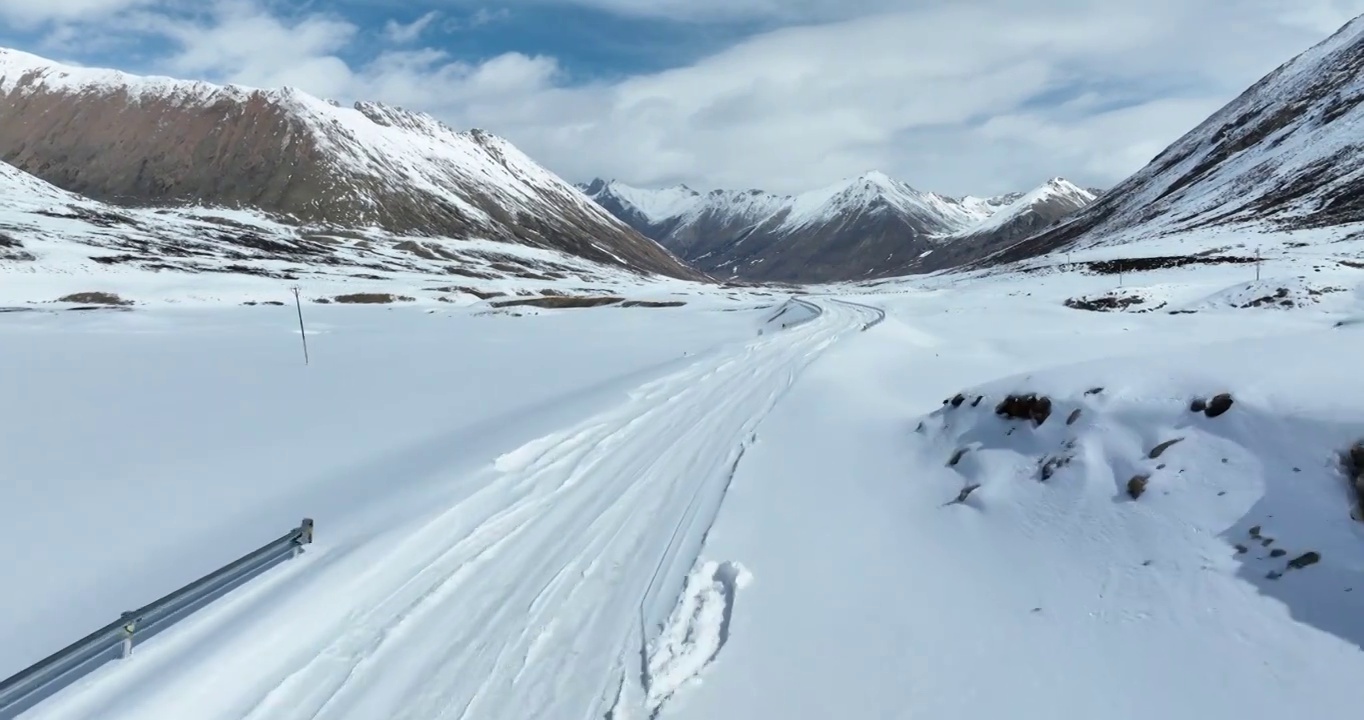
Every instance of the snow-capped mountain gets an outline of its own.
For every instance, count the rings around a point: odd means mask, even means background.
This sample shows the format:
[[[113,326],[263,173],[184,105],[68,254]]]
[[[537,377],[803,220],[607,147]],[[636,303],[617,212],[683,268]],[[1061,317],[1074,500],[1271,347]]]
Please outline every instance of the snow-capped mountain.
[[[1012,204],[1025,194],[1020,191],[997,196],[980,198],[972,196],[967,196],[958,200],[959,204],[978,218],[978,221],[983,221],[1002,209]]]
[[[702,193],[683,185],[656,190],[641,189],[618,182],[598,179],[578,187],[605,209],[643,234],[658,241],[683,258],[689,260],[711,251],[717,238],[731,238],[779,211],[789,202],[788,198],[757,190],[736,191],[718,190]]]
[[[16,304],[51,302],[72,294],[108,293],[132,302],[278,302],[288,298],[288,287],[299,284],[309,301],[330,302],[331,296],[365,294],[377,301],[390,297],[408,301],[468,303],[500,295],[537,294],[549,289],[564,296],[605,289],[615,292],[659,281],[656,277],[643,278],[626,268],[593,262],[566,252],[482,239],[455,239],[397,235],[374,228],[348,229],[301,226],[255,211],[189,206],[146,208],[114,206],[65,191],[0,161],[0,309],[2,313]]]
[[[988,216],[945,239],[938,248],[912,259],[909,264],[898,267],[895,274],[936,271],[953,268],[1004,248],[1058,223],[1096,200],[1095,192],[1078,186],[1057,176],[1028,192],[1001,196],[1001,202],[995,205]]]
[[[0,158],[54,185],[95,199],[129,206],[198,204],[262,210],[295,223],[348,228],[378,228],[394,234],[494,240],[571,253],[593,261],[683,277],[697,275],[655,242],[644,238],[504,140],[480,130],[457,132],[428,115],[373,103],[343,107],[293,89],[263,90],[160,78],[144,78],[110,70],[68,67],[22,52],[0,49]]]
[[[963,237],[977,246],[998,247],[1000,242],[1015,240],[1093,199],[1090,193],[1058,178],[1029,193],[1013,193],[989,198],[954,198],[918,190],[881,172],[873,172],[794,196],[781,196],[757,190],[697,192],[683,185],[654,191],[599,179],[579,187],[606,209],[701,269],[719,276],[756,280],[819,281],[859,279],[914,272],[937,251]]]
[[[1008,229],[1024,233],[1048,225],[1093,202],[1097,198],[1093,193],[1066,180],[1058,177],[1029,192],[1017,195],[1013,201],[992,213],[979,223],[959,234],[964,237],[978,236]]]
[[[1014,195],[1012,202],[998,208],[980,222],[957,234],[957,238],[987,241],[997,244],[1021,239],[1047,227],[1095,201],[1096,194],[1059,177],[1050,180],[1029,192]]]
[[[1364,17],[1353,20],[1328,39],[1281,66],[1158,155],[1148,166],[1118,185],[1061,226],[1036,235],[989,259],[991,263],[1023,259],[1064,247],[1082,247],[1202,229],[1236,228],[1248,231],[1320,228],[1364,222],[1364,158],[1359,129],[1364,123]]]

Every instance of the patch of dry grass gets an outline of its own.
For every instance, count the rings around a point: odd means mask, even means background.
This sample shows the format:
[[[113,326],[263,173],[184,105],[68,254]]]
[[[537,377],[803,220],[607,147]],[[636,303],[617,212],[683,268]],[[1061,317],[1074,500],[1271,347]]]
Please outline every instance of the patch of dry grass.
[[[389,293],[354,293],[336,296],[332,299],[337,303],[348,304],[388,304],[396,302],[413,302],[416,298],[400,295],[396,295]]]
[[[545,296],[502,301],[493,303],[494,307],[501,308],[519,306],[528,306],[557,309],[570,308],[586,308],[617,304],[623,302],[623,298],[611,296],[578,297],[558,296]]]
[[[687,304],[683,301],[654,301],[632,300],[628,300],[621,303],[621,307],[659,308],[681,307]]]
[[[102,292],[78,292],[59,298],[57,302],[65,302],[89,305],[130,306],[135,303],[130,300],[126,300],[114,293]]]

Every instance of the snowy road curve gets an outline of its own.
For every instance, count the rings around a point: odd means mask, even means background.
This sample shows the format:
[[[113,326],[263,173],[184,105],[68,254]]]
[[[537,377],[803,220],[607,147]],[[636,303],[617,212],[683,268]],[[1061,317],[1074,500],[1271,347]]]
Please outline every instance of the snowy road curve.
[[[320,518],[316,549],[138,649],[129,661],[111,664],[30,713],[51,720],[196,718],[202,720],[565,718],[637,717],[642,647],[672,610],[722,501],[736,464],[761,421],[808,363],[843,336],[860,331],[876,311],[831,301],[819,301],[823,312],[800,324],[703,356],[687,368],[638,387],[619,405],[567,430],[533,441],[499,458],[477,489],[449,508],[413,507],[408,519],[379,534],[347,533]]]

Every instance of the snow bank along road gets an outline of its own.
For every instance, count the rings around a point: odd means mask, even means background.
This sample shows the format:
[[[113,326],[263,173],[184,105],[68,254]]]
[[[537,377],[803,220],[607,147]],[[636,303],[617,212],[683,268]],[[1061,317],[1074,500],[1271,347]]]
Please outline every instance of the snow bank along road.
[[[138,649],[130,660],[107,666],[34,710],[30,717],[47,719],[110,718],[285,719],[589,718],[646,716],[641,685],[649,682],[642,653],[674,608],[738,462],[757,426],[804,367],[834,342],[876,318],[876,310],[820,300],[821,312],[794,326],[706,354],[682,370],[636,388],[622,405],[502,456],[465,498],[445,509],[412,502],[405,521],[376,534],[331,527],[320,517],[318,541],[304,557],[226,598]]]

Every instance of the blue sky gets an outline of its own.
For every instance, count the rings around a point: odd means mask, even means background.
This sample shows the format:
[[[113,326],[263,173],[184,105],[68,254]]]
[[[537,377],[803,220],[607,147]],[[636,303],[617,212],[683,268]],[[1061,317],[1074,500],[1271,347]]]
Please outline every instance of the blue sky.
[[[615,79],[681,66],[775,25],[756,17],[718,21],[686,21],[621,13],[588,6],[569,4],[545,4],[517,7],[469,6],[448,2],[403,2],[400,8],[380,1],[344,0],[340,2],[261,3],[261,7],[271,7],[279,18],[294,18],[321,13],[346,19],[360,28],[357,38],[339,54],[352,64],[360,64],[384,49],[386,28],[392,24],[411,26],[430,16],[418,36],[424,44],[447,51],[452,58],[472,62],[506,53],[554,56],[564,68],[567,82],[579,83]],[[126,44],[87,52],[75,47],[46,45],[84,63],[151,71],[165,48],[154,36],[147,36],[145,45]],[[0,31],[0,37],[6,44],[42,52],[44,35],[51,25],[15,26]],[[166,14],[184,17],[205,16],[188,3],[177,9],[167,8]]]
[[[942,193],[984,195],[1029,188],[1057,175],[1102,188],[1118,182],[1269,71],[1364,11],[1364,0],[918,0],[427,0],[401,3],[361,0],[0,0],[0,43],[62,61],[258,87],[289,85],[338,101],[377,100],[429,112],[457,127],[480,127],[505,136],[551,169],[575,182],[601,176],[643,186],[674,184],[799,192],[875,169]]]
[[[571,83],[616,79],[685,65],[771,26],[757,19],[720,22],[682,22],[655,17],[625,15],[596,8],[566,4],[496,9],[481,6],[471,11],[428,4],[409,4],[400,11],[393,11],[378,3],[355,3],[341,6],[361,26],[380,29],[390,22],[413,24],[432,12],[440,12],[423,33],[426,41],[449,52],[453,57],[471,62],[511,52],[532,55],[549,55],[558,59]]]

